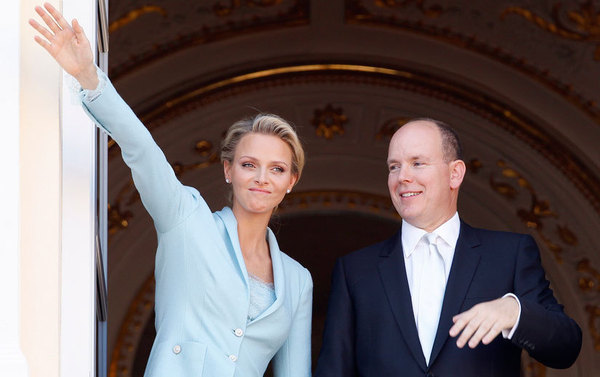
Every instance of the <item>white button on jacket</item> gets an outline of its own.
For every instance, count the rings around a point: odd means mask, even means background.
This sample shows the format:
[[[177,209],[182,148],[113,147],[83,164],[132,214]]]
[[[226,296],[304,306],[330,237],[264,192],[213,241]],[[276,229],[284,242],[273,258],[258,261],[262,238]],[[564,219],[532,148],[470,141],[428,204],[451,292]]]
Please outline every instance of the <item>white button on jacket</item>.
[[[80,92],[84,109],[120,146],[124,160],[131,169],[134,182],[146,209],[154,220],[158,241],[155,265],[156,292],[155,305],[157,332],[144,377],[262,377],[272,358],[275,377],[310,377],[311,351],[312,280],[308,271],[280,250],[273,232],[268,228],[267,233],[273,269],[276,301],[257,318],[249,323],[240,336],[232,336],[231,329],[237,329],[240,323],[246,323],[249,305],[248,276],[239,245],[236,219],[229,207],[213,214],[197,190],[181,184],[151,135],[117,93],[104,74],[100,73],[101,86],[88,96],[88,91]],[[237,361],[233,364],[228,355],[234,355]]]

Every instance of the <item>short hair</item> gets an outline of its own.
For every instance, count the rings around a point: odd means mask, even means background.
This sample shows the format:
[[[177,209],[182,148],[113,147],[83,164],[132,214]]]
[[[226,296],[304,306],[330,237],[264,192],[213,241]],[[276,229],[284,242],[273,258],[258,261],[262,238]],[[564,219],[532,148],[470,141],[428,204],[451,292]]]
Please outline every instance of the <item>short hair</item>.
[[[437,126],[441,136],[442,142],[442,148],[444,159],[447,163],[456,160],[463,160],[463,151],[462,144],[458,135],[458,134],[451,126],[444,122],[430,118],[422,117],[424,118],[418,118],[412,119],[406,123],[409,123],[419,121],[425,121],[430,122]]]
[[[232,164],[236,148],[243,136],[254,133],[277,136],[290,147],[292,154],[292,161],[291,172],[297,176],[296,184],[301,176],[305,161],[304,150],[293,126],[288,122],[282,118],[273,114],[260,113],[255,116],[245,118],[238,121],[229,127],[221,145],[221,162],[228,161]]]

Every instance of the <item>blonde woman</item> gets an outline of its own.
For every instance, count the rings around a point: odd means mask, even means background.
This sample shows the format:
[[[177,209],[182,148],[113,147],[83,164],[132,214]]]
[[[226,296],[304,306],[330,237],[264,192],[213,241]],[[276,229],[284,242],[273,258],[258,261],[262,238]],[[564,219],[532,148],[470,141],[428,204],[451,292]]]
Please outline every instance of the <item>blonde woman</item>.
[[[62,68],[79,82],[81,103],[91,118],[119,144],[124,160],[131,169],[134,181],[145,207],[153,219],[158,239],[155,270],[156,286],[156,336],[145,373],[147,377],[229,376],[242,377],[262,376],[271,360],[276,377],[310,376],[311,352],[312,279],[308,271],[279,249],[275,236],[267,226],[273,211],[300,178],[304,162],[304,154],[295,131],[285,120],[273,115],[263,114],[236,122],[227,133],[222,146],[223,177],[232,188],[232,206],[212,213],[198,191],[179,182],[164,155],[147,130],[119,95],[105,75],[95,67],[89,42],[75,19],[70,25],[57,10],[48,4],[35,8],[47,27],[31,19],[30,23],[40,34],[34,39],[52,55]]]

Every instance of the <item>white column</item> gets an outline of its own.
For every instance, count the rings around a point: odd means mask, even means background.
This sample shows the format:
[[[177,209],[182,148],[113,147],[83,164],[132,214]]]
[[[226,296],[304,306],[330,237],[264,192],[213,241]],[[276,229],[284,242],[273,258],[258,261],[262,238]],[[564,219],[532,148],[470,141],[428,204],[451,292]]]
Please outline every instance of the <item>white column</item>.
[[[62,81],[60,106],[62,138],[62,174],[61,211],[62,217],[61,236],[62,266],[61,285],[60,377],[95,376],[95,291],[95,256],[94,252],[96,189],[95,155],[96,153],[95,126],[86,115],[78,101],[74,101],[67,80]],[[92,0],[63,0],[63,12],[66,19],[70,21],[76,17],[81,24],[96,53],[96,2]]]
[[[15,377],[27,376],[27,363],[21,351],[20,340],[20,266],[19,243],[19,63],[20,31],[19,2],[11,1],[3,5],[3,20],[0,24],[0,45],[2,49],[0,56],[0,81],[2,85],[0,92],[0,114],[2,114],[2,136],[3,142],[0,148],[0,197],[3,203],[0,213],[0,302],[2,306],[0,313],[0,375]]]
[[[33,10],[34,6],[43,4],[41,0],[20,0],[21,15],[16,17],[20,30],[20,95],[14,94],[20,104],[20,219],[21,293],[21,349],[26,358],[30,377],[95,377],[95,301],[94,238],[95,187],[94,159],[95,155],[94,127],[77,104],[73,101],[59,67],[49,54],[33,41],[34,30],[27,24],[28,17],[40,20]],[[69,21],[76,17],[84,27],[92,45],[95,46],[95,0],[49,0],[55,7],[62,10]],[[0,376],[19,376],[1,371]],[[16,34],[3,32],[0,37]],[[0,316],[5,307],[3,301]]]

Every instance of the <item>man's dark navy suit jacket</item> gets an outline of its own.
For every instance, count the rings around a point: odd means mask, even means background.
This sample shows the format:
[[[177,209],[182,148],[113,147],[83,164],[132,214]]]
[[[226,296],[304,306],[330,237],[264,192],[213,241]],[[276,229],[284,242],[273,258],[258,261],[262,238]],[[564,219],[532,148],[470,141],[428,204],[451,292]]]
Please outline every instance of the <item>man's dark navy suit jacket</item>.
[[[385,241],[339,258],[334,269],[323,343],[314,377],[397,377],[402,376],[471,377],[519,377],[521,352],[524,348],[532,357],[549,367],[566,368],[574,362],[580,351],[582,338],[579,326],[563,312],[563,308],[554,297],[540,262],[539,250],[531,236],[473,228],[462,222],[446,290],[438,329],[432,352],[430,366],[426,365],[418,337],[405,268],[400,232]],[[507,293],[514,293],[519,299],[522,307],[519,326],[510,341],[500,335],[489,345],[479,345],[474,350],[466,346],[460,350],[456,345],[456,339],[448,337],[453,316],[471,308],[476,304],[501,297]]]

